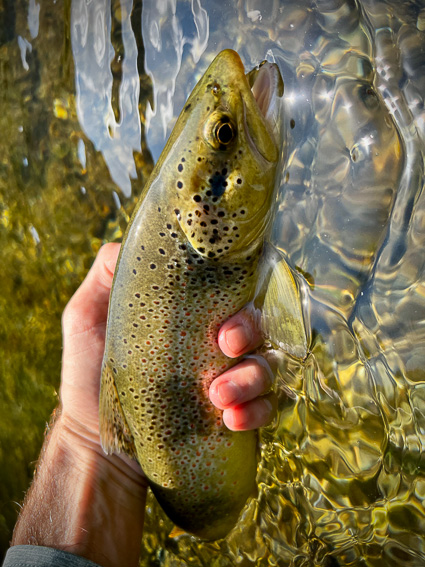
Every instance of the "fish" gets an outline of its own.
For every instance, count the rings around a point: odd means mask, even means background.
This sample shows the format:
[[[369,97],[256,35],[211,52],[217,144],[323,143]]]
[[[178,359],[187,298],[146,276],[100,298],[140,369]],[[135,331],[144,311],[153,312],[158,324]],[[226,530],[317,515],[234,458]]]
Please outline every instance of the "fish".
[[[212,380],[241,360],[226,358],[217,345],[218,331],[223,322],[254,299],[265,239],[275,205],[278,171],[284,149],[279,142],[280,102],[283,91],[283,82],[276,64],[265,62],[247,75],[239,55],[229,48],[216,56],[188,98],[162,153],[141,195],[124,237],[114,277],[109,308],[99,407],[101,440],[105,453],[124,452],[138,460],[159,503],[178,529],[208,541],[225,537],[234,526],[249,496],[255,494],[258,444],[256,431],[232,432],[224,425],[221,412],[209,400],[208,391]],[[298,303],[298,291],[291,280],[292,303]]]

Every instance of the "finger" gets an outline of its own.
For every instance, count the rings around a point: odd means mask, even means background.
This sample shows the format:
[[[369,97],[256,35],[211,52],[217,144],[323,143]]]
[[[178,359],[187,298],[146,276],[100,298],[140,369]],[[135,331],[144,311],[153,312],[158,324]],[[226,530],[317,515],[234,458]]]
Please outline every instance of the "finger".
[[[243,404],[267,393],[271,389],[273,377],[270,367],[262,357],[252,357],[246,359],[242,362],[224,373],[212,382],[209,392],[210,399],[215,406],[223,410],[231,407]]]
[[[70,300],[63,313],[62,322],[64,335],[69,337],[76,334],[83,333],[100,324],[105,324],[107,316],[107,311],[111,287],[115,268],[120,248],[120,244],[114,243],[110,243],[102,246],[89,272],[81,285]]]
[[[277,406],[277,399],[276,394],[271,393],[263,397],[258,398],[236,407],[223,410],[223,421],[228,428],[233,431],[239,431],[256,429],[269,424],[275,415]]]
[[[219,332],[218,339],[218,344],[225,355],[234,358],[239,356],[254,349],[263,342],[259,326],[256,322],[256,313],[250,310],[242,310],[235,315],[223,324]]]

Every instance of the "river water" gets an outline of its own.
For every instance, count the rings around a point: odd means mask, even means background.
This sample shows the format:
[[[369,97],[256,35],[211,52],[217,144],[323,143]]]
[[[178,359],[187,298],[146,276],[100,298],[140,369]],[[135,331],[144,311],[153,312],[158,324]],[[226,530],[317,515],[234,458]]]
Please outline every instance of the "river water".
[[[258,497],[249,501],[236,528],[221,542],[205,544],[189,536],[169,539],[170,523],[150,497],[142,550],[142,565],[269,566],[425,566],[425,452],[425,199],[423,187],[425,118],[425,3],[371,0],[275,1],[149,0],[49,1],[5,2],[1,9],[0,54],[2,157],[0,162],[1,316],[1,444],[0,531],[5,548],[19,501],[29,481],[51,408],[55,405],[60,371],[60,312],[80,282],[102,242],[120,239],[137,197],[190,91],[214,56],[223,48],[237,49],[248,71],[265,58],[278,64],[285,83],[286,158],[271,239],[305,283],[304,309],[310,337],[310,354],[303,363],[287,356],[281,361],[276,386],[281,398],[275,423],[261,431],[261,458],[258,471]]]

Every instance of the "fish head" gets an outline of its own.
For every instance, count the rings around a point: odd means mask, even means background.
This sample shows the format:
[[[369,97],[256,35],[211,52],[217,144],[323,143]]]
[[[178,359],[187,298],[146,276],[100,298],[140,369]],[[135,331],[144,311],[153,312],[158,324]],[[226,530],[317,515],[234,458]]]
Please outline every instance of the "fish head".
[[[218,261],[250,250],[260,245],[271,216],[277,183],[276,174],[283,147],[280,134],[280,103],[283,92],[283,84],[277,65],[265,62],[246,76],[242,62],[237,53],[231,50],[225,50],[218,55],[209,67],[190,96],[176,125],[174,138],[171,142],[171,155],[169,173],[174,191],[175,214],[187,239],[198,254]]]

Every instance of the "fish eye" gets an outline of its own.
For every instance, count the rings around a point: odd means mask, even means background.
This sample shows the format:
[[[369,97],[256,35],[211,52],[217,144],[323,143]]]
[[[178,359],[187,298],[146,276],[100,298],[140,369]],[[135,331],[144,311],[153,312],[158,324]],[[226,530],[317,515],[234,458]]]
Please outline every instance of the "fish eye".
[[[226,146],[230,144],[233,140],[235,136],[234,126],[228,121],[221,120],[223,121],[218,122],[215,127],[214,132],[216,138],[219,143]]]
[[[231,116],[219,109],[212,112],[205,123],[204,130],[205,141],[215,150],[225,151],[233,145],[237,137],[237,128]]]

